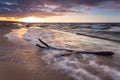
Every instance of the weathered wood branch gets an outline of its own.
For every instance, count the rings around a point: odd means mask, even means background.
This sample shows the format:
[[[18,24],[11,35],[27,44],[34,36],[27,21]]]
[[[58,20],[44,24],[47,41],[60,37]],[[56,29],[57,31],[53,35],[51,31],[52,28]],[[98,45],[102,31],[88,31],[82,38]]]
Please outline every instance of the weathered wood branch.
[[[90,51],[79,51],[67,49],[65,49],[53,47],[49,45],[40,39],[39,40],[45,47],[42,46],[38,44],[35,45],[42,49],[51,49],[55,50],[64,51],[71,52],[69,54],[61,54],[61,56],[66,56],[67,55],[67,56],[71,54],[90,54],[99,55],[108,56],[112,56],[114,53],[111,51],[98,51],[94,52]]]
[[[47,47],[51,47],[50,46],[40,39],[38,39],[41,43]]]
[[[42,46],[38,44],[35,45],[41,48],[48,48],[43,46]]]

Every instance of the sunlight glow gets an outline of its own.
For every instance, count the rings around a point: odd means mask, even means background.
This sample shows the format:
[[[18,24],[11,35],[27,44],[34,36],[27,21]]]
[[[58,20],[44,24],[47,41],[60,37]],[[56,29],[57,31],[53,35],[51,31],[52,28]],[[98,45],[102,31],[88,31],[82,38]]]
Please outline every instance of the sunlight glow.
[[[42,21],[38,18],[34,17],[28,17],[24,18],[20,21],[25,22],[35,23],[40,22]]]

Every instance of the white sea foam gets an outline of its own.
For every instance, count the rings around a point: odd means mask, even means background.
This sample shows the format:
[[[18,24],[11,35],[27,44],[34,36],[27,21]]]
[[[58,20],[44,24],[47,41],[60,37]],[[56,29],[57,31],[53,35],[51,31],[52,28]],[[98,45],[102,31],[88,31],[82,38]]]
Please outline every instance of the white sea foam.
[[[20,29],[12,29],[12,31],[7,34],[4,35],[4,37],[8,37],[8,39],[13,40],[21,38],[23,38],[23,35],[26,33],[27,29],[26,28],[22,28]]]
[[[52,68],[59,71],[63,72],[76,79],[77,80],[104,80],[104,77],[110,76],[112,80],[119,80],[120,78],[120,71],[118,71],[112,67],[107,66],[107,64],[102,64],[96,63],[99,61],[97,56],[93,55],[88,55],[84,54],[80,55],[73,55],[65,57],[55,56],[61,54],[66,53],[65,51],[49,50],[43,50],[41,59],[47,63],[48,65],[52,65]],[[24,39],[29,41],[31,43],[35,45],[35,44],[39,44],[41,43],[37,40],[40,38],[47,43],[52,46],[57,47],[67,48],[71,49],[88,50],[92,50],[96,49],[97,50],[101,49],[102,50],[106,49],[109,50],[118,50],[119,46],[111,42],[103,40],[95,39],[82,36],[77,36],[77,35],[65,32],[54,30],[40,28],[36,28],[30,27],[32,28],[27,28],[15,29],[11,32],[5,35],[7,37],[10,39],[24,38]],[[90,68],[92,69],[89,69]],[[107,75],[104,75],[105,74]]]

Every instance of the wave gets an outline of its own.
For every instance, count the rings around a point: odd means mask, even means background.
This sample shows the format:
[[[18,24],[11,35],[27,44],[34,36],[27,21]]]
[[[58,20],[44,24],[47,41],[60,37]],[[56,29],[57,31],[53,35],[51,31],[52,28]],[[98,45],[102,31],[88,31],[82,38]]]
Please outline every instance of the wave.
[[[41,58],[45,63],[53,69],[62,72],[60,73],[64,73],[76,79],[77,80],[112,80],[116,80],[120,79],[120,76],[119,65],[117,66],[115,65],[119,62],[115,62],[117,63],[112,62],[113,58],[109,58],[101,57],[93,55],[80,54],[78,55],[73,55],[65,57],[58,57],[54,55],[65,53],[67,53],[66,51],[48,50],[41,50],[42,57]],[[26,40],[32,44],[34,45],[39,44],[40,44],[38,40],[39,38],[41,39],[50,45],[55,47],[72,49],[79,50],[91,50],[89,51],[111,50],[117,52],[117,53],[120,52],[119,47],[120,49],[120,46],[117,44],[106,40],[102,40],[88,37],[84,36],[78,36],[78,35],[66,32],[58,31],[59,30],[48,29],[36,27],[32,27],[28,28],[14,29],[9,33],[4,36],[7,37],[11,40],[17,40],[21,38]],[[111,64],[108,63],[110,62],[106,60],[111,60]],[[113,63],[114,65],[110,65]]]

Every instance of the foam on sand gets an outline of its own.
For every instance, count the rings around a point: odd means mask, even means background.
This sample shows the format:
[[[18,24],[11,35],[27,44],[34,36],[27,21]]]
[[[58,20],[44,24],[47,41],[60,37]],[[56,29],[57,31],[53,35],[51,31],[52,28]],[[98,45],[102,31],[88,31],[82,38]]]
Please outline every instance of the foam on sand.
[[[40,58],[49,66],[51,66],[51,69],[54,69],[66,74],[76,79],[77,80],[109,80],[107,79],[115,80],[119,80],[120,78],[120,74],[119,67],[111,66],[107,66],[110,64],[105,63],[101,64],[100,61],[104,61],[106,60],[98,57],[100,56],[91,55],[87,55],[83,54],[79,55],[73,55],[65,57],[57,57],[56,55],[64,53],[68,53],[64,51],[50,50],[43,50],[44,51],[41,51],[42,55]],[[5,35],[5,36],[9,38],[9,39],[16,40],[20,38],[22,38],[28,41],[32,44],[35,45],[41,43],[37,40],[40,38],[41,39],[50,45],[55,47],[59,47],[72,49],[83,50],[92,50],[90,51],[99,50],[110,50],[118,52],[120,52],[119,48],[120,48],[119,44],[114,43],[109,41],[92,38],[83,36],[78,36],[78,35],[66,32],[64,32],[56,30],[40,28],[36,28],[32,27],[31,28],[27,28],[15,29],[11,32]],[[112,60],[111,61],[112,63]]]

